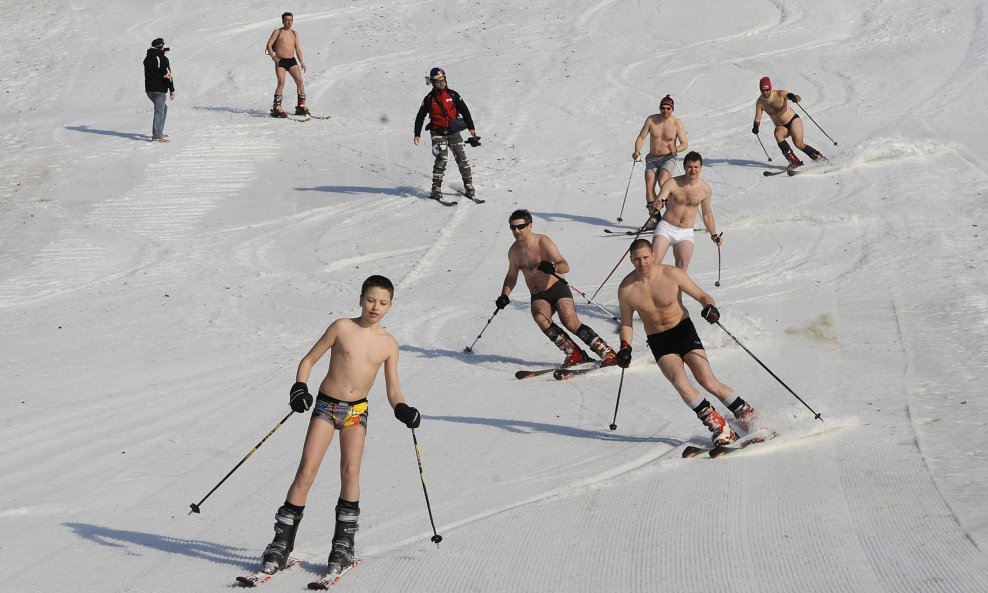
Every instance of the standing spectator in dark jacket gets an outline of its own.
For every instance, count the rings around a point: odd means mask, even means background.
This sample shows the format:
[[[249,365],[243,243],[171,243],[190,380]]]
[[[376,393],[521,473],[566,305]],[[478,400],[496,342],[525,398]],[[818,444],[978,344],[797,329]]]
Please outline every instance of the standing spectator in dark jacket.
[[[476,148],[480,142],[469,110],[457,92],[448,88],[445,73],[441,68],[436,67],[431,70],[428,81],[434,89],[424,98],[415,120],[414,131],[414,144],[419,145],[422,127],[426,113],[430,118],[430,124],[425,128],[430,131],[432,140],[432,151],[435,158],[431,197],[438,200],[442,198],[441,187],[447,162],[448,149],[452,150],[464,184],[464,194],[471,199],[475,199],[475,192],[472,182],[471,168],[466,156],[460,132],[467,129],[472,136],[466,141]]]
[[[169,60],[165,54],[170,48],[166,47],[163,38],[156,38],[152,42],[143,63],[145,75],[145,88],[148,98],[154,103],[154,113],[152,135],[152,141],[167,142],[166,136],[163,132],[167,111],[167,100],[169,92],[171,100],[175,100],[175,89]]]

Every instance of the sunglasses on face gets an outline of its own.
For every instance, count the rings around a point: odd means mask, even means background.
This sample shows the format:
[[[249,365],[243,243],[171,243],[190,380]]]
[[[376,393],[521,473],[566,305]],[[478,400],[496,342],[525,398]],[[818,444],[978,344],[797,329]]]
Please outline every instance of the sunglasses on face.
[[[519,230],[519,231],[525,228],[530,224],[526,222],[526,223],[519,224],[517,225],[509,224],[510,229],[513,230]]]

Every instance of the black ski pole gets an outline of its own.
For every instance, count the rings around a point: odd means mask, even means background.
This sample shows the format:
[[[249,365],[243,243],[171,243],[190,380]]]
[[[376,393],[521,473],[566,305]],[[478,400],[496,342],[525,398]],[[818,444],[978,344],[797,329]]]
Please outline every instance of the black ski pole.
[[[804,112],[824,135],[833,142],[834,146],[838,145],[837,141],[836,141],[825,131],[822,128],[808,112],[802,106],[800,102],[795,102]]]
[[[763,149],[769,162],[773,161],[766,149],[760,138],[760,136],[756,134],[756,138],[758,139],[759,143]]]
[[[442,536],[437,533],[434,521],[428,494],[427,491],[421,459],[420,451],[415,432],[415,429],[411,429],[416,457],[426,503],[430,521],[435,535],[430,540],[437,545],[443,540]]]
[[[624,218],[622,218],[628,194],[630,189],[630,185],[633,177],[634,170],[638,160],[634,160],[633,164],[626,189],[626,190],[622,204],[621,210],[617,218],[617,222],[622,222]]]
[[[200,513],[200,505],[204,503],[206,499],[222,485],[249,457],[273,434],[281,427],[295,411],[291,411],[262,439],[255,446],[239,463],[197,503],[190,504],[191,510],[188,514],[196,513]]]
[[[464,348],[464,352],[469,353],[473,352],[472,348],[479,340],[484,332],[491,323],[493,319],[497,314],[500,310],[500,308],[497,308],[489,319],[488,319],[486,324],[472,344],[469,346]]]
[[[620,399],[621,394],[623,386],[623,381],[626,369],[622,368],[621,372],[621,376],[618,389],[613,420],[609,427],[610,430],[613,431],[617,429],[616,420]]]
[[[721,277],[721,246],[719,241],[716,243],[718,252],[718,274],[717,279],[715,282],[715,287],[718,287],[722,284],[720,283]]]
[[[816,412],[801,398],[763,363],[729,331],[718,321],[715,323],[720,327],[760,365],[801,403],[814,414],[814,418],[819,420],[822,422],[821,414]]]
[[[625,256],[627,256],[631,248],[631,243],[618,261],[615,266],[600,285],[591,298],[595,298],[600,291],[624,260]],[[648,219],[637,232],[634,239],[638,238],[648,224]]]

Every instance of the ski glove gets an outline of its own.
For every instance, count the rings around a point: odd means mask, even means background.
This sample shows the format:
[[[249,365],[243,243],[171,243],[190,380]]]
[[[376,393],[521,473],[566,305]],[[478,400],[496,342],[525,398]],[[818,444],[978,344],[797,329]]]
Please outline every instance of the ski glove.
[[[290,393],[290,406],[293,411],[299,413],[303,413],[310,409],[313,402],[313,398],[309,392],[306,383],[302,382],[296,382],[292,387]]]
[[[711,237],[712,241],[719,246],[721,242],[722,235],[723,233],[722,232],[717,234],[711,235]]]
[[[759,122],[754,122],[753,125],[752,129],[752,133],[756,135],[759,133],[759,126],[760,126]]]
[[[786,95],[788,100],[799,103],[799,96],[791,92]]]
[[[701,316],[711,324],[717,323],[720,317],[719,310],[713,305],[708,305],[701,310]]]
[[[496,299],[495,303],[498,310],[504,309],[510,302],[510,301],[507,295],[502,294]]]
[[[467,138],[465,142],[473,147],[478,147],[481,145],[480,138],[479,136],[474,136]]]
[[[544,273],[548,275],[554,274],[556,270],[554,263],[547,261],[542,261],[537,265],[537,270]]]
[[[420,426],[421,416],[419,412],[416,408],[409,406],[403,402],[396,405],[394,409],[394,414],[397,419],[411,429],[417,428]]]
[[[622,368],[627,368],[630,366],[632,358],[632,347],[627,341],[621,341],[621,347],[616,356],[617,364]]]

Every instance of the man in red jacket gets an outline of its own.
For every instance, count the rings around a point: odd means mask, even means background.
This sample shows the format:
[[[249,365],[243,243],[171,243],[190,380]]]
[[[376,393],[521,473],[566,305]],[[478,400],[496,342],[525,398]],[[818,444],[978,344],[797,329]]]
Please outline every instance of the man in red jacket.
[[[432,139],[432,151],[435,158],[431,197],[438,200],[442,198],[441,187],[447,162],[448,149],[452,150],[464,184],[464,194],[471,199],[475,199],[475,192],[472,182],[471,168],[466,156],[460,131],[468,130],[472,137],[466,141],[473,146],[479,146],[480,142],[469,109],[457,92],[448,88],[445,73],[441,68],[436,67],[431,70],[428,81],[434,88],[423,100],[415,120],[414,133],[414,144],[419,145],[423,123],[426,115],[430,116],[430,123],[426,127],[430,132]]]

